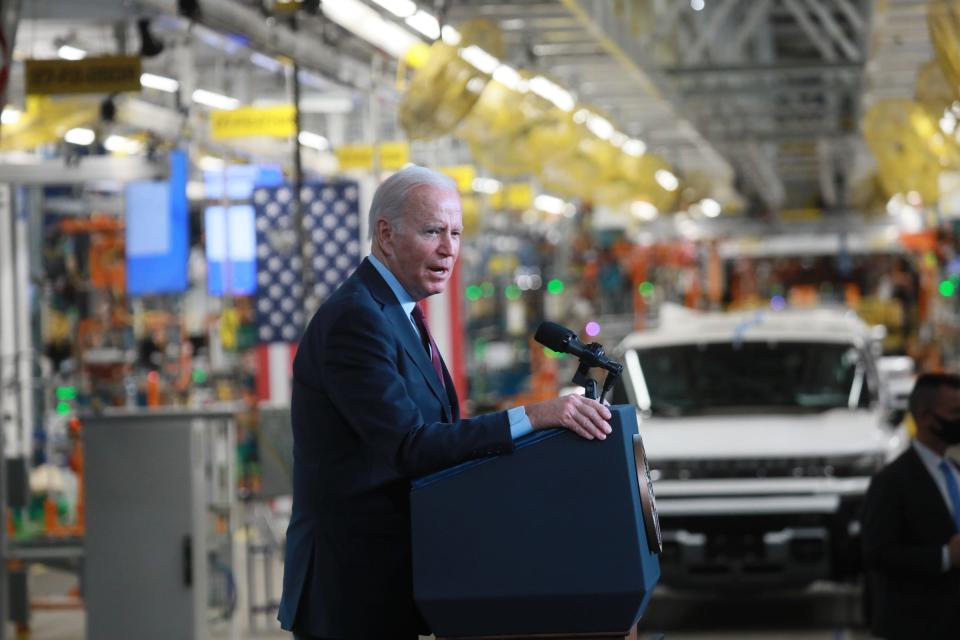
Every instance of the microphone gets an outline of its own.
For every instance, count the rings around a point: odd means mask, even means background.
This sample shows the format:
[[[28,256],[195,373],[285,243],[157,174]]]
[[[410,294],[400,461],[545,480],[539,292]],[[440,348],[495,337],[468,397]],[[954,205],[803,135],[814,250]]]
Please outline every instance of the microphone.
[[[621,364],[606,357],[602,348],[599,344],[585,345],[581,342],[576,333],[571,330],[556,323],[546,321],[541,323],[535,334],[534,340],[556,352],[563,353],[568,353],[576,357],[590,367],[596,367],[604,369],[612,373],[619,374],[623,368]]]

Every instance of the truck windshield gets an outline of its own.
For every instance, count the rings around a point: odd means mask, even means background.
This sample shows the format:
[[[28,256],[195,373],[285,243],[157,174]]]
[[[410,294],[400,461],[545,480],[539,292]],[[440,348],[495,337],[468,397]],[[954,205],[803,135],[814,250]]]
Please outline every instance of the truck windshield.
[[[643,378],[638,384],[646,384],[652,413],[663,415],[720,414],[749,411],[768,412],[772,410],[816,411],[853,406],[865,406],[868,401],[860,356],[853,346],[840,343],[754,342],[733,343],[726,342],[641,349],[636,351]]]

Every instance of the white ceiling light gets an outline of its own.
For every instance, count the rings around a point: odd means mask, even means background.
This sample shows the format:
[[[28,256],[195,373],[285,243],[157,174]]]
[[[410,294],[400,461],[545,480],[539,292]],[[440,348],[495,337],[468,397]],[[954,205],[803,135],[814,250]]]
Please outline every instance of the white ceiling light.
[[[459,51],[460,57],[482,72],[488,74],[493,74],[501,64],[499,60],[481,48],[475,45],[471,45]]]
[[[370,43],[397,58],[401,58],[419,39],[407,29],[389,20],[384,20],[380,13],[358,0],[338,0],[334,2],[323,2],[321,6],[325,17]]]
[[[254,65],[274,73],[278,73],[284,69],[284,64],[278,60],[257,51],[255,51],[250,54],[250,60]]]
[[[95,139],[95,133],[93,130],[86,128],[74,128],[69,130],[68,130],[64,136],[64,140],[69,143],[84,146],[92,144]]]
[[[628,141],[628,137],[620,131],[614,131],[610,138],[610,142],[616,147],[621,148]]]
[[[690,4],[692,9],[695,11],[700,11],[704,9],[705,5],[705,0],[691,0]]]
[[[149,73],[143,73],[140,78],[140,82],[143,87],[154,89],[170,93],[176,93],[179,89],[179,82],[175,79]]]
[[[655,172],[655,178],[659,185],[666,190],[671,192],[676,190],[679,185],[679,181],[675,175],[669,171],[664,169],[660,169]]]
[[[192,95],[192,100],[197,103],[216,109],[227,110],[237,109],[240,105],[240,101],[234,98],[202,89],[196,89]]]
[[[622,150],[629,155],[637,157],[643,156],[646,151],[646,145],[642,140],[636,139],[629,139],[622,145]]]
[[[418,10],[415,14],[407,18],[405,22],[410,26],[430,40],[437,40],[440,36],[440,25],[436,18],[432,15],[422,10]]]
[[[58,56],[63,59],[73,61],[80,60],[86,57],[87,53],[86,51],[75,46],[64,44],[59,47],[58,52]]]
[[[494,179],[488,178],[475,178],[472,182],[472,189],[476,192],[488,194],[493,194],[499,192],[502,187],[502,183]]]
[[[529,83],[523,79],[513,67],[503,64],[496,68],[493,74],[493,78],[510,89],[524,94],[529,88]]]
[[[529,86],[531,90],[538,95],[554,104],[556,107],[566,112],[572,111],[575,105],[575,101],[573,97],[569,92],[553,82],[542,76],[536,76],[530,80]]]
[[[586,123],[587,128],[595,135],[602,140],[607,140],[614,133],[615,129],[609,121],[601,116],[593,113],[588,115]]]
[[[104,146],[108,151],[116,153],[124,153],[132,155],[138,153],[142,150],[143,145],[138,141],[127,137],[113,134],[107,137],[104,142]]]
[[[713,218],[718,217],[722,211],[721,205],[715,200],[711,198],[704,198],[699,203],[702,212],[706,217]]]
[[[0,116],[0,123],[5,124],[14,124],[18,122],[22,116],[22,112],[15,108],[8,106],[4,107]]]
[[[204,156],[199,159],[198,166],[204,171],[218,171],[223,169],[225,165],[225,161],[223,159],[211,156]]]
[[[456,28],[450,25],[444,25],[442,29],[442,39],[447,45],[456,46],[461,42],[461,34]]]
[[[374,3],[380,6],[399,18],[406,18],[411,16],[417,12],[417,4],[411,0],[373,0]]]
[[[631,214],[640,219],[646,221],[654,220],[659,213],[656,207],[652,203],[645,201],[639,200],[631,203],[630,208]]]
[[[304,146],[320,151],[327,151],[330,147],[329,141],[323,135],[308,131],[301,131],[298,137],[299,142]]]
[[[559,215],[564,213],[566,208],[566,203],[562,199],[544,194],[540,194],[534,200],[534,207],[550,214]]]

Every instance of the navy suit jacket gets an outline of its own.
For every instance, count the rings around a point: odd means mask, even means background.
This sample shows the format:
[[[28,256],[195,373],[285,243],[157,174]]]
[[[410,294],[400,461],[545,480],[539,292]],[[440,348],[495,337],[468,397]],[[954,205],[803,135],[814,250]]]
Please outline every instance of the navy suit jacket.
[[[942,572],[942,548],[956,531],[954,522],[940,492],[916,451],[910,447],[872,479],[865,501],[862,522],[862,542],[867,579],[868,616],[872,632],[883,639],[955,639],[960,637],[960,570],[953,568],[947,572]]]
[[[506,411],[461,420],[453,382],[444,366],[445,391],[441,385],[417,333],[387,283],[366,259],[352,276],[318,309],[303,337],[293,364],[292,423],[294,442],[293,511],[287,534],[283,590],[279,618],[284,629],[326,638],[398,638],[427,632],[413,602],[409,496],[410,479],[472,458],[512,451],[513,445]]]

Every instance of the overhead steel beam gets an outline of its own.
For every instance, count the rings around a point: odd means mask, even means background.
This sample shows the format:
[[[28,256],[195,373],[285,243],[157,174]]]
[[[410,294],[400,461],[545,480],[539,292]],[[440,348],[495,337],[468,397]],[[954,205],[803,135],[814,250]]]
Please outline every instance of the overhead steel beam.
[[[732,51],[736,52],[741,59],[744,57],[743,50],[749,37],[755,34],[755,31],[761,20],[768,15],[770,0],[756,0],[748,6],[747,13],[739,27],[736,30],[730,46]]]
[[[689,64],[694,64],[700,61],[708,46],[715,44],[715,37],[737,3],[729,0],[718,4],[711,3],[710,10],[705,17],[707,21],[702,30],[697,33],[695,41],[691,47],[685,50],[684,59]]]
[[[851,75],[861,73],[863,68],[863,60],[856,60],[848,62],[816,63],[775,62],[767,64],[752,64],[712,65],[672,67],[663,69],[664,73],[675,76],[694,75],[702,74],[706,75],[727,74],[772,74],[778,77],[786,75],[822,75],[828,73],[836,75]]]
[[[834,0],[834,1],[854,29],[858,36],[862,36],[868,21],[868,16],[862,16],[851,3],[850,0]]]
[[[783,4],[793,15],[797,22],[801,27],[820,52],[824,59],[828,61],[835,61],[837,57],[831,45],[824,37],[798,0],[781,0]]]
[[[631,33],[629,16],[615,15],[613,4],[607,0],[560,0],[565,7],[592,33],[608,54],[621,63],[635,84],[641,91],[670,105],[677,114],[677,126],[686,132],[690,141],[697,146],[708,160],[723,171],[730,172],[730,166],[726,159],[703,137],[683,115],[679,99],[668,86],[666,79],[650,67],[650,51]],[[631,4],[622,4],[620,8],[629,8]]]
[[[822,24],[833,40],[843,52],[849,60],[855,60],[861,57],[859,49],[854,43],[849,40],[847,36],[840,27],[832,14],[823,7],[819,0],[805,0],[807,4],[817,16]]]

